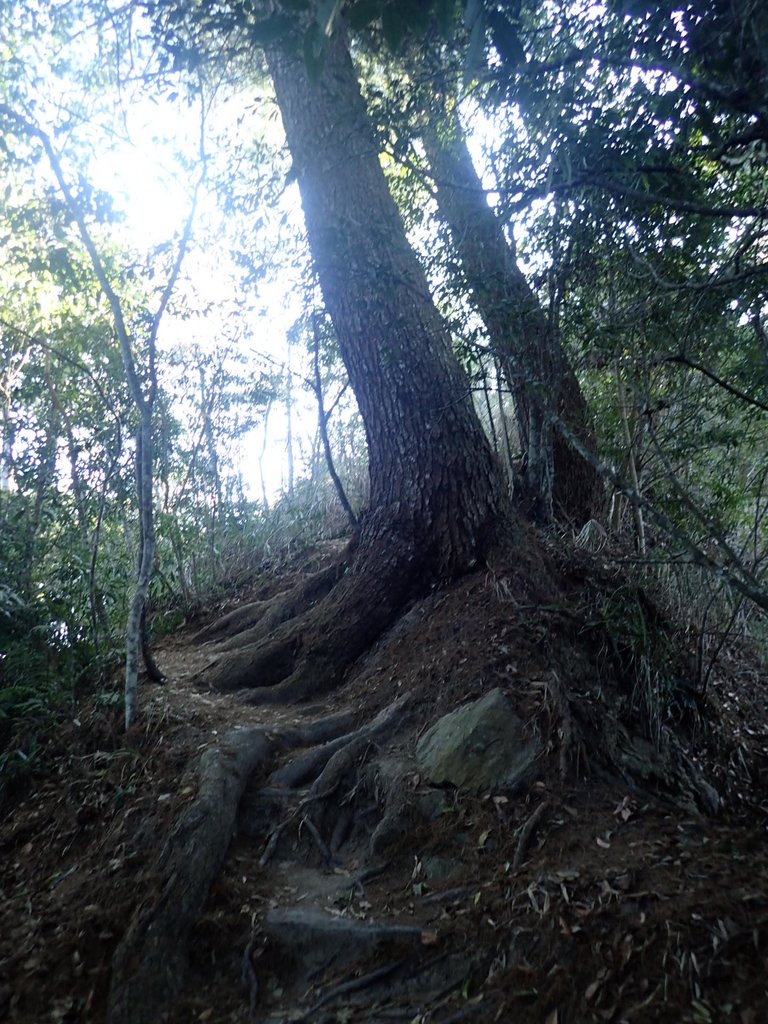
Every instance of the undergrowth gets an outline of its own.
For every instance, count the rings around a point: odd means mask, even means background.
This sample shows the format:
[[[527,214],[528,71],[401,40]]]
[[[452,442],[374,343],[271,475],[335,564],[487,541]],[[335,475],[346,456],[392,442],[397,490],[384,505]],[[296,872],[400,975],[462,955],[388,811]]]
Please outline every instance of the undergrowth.
[[[118,705],[122,699],[123,630],[126,615],[127,589],[121,579],[102,604],[109,611],[107,629],[102,629],[98,651],[83,623],[87,618],[81,584],[68,595],[59,587],[55,594],[40,587],[32,600],[5,583],[0,584],[0,800],[17,791],[46,763],[46,750],[59,725],[77,715],[81,700],[92,699],[105,708]],[[273,571],[316,542],[341,537],[348,531],[348,522],[331,486],[302,480],[269,510],[256,503],[243,503],[222,512],[214,545],[190,522],[180,519],[172,523],[159,516],[157,565],[151,592],[148,622],[152,639],[171,633],[212,603],[250,585],[267,567]],[[106,576],[114,582],[118,574],[105,567]]]

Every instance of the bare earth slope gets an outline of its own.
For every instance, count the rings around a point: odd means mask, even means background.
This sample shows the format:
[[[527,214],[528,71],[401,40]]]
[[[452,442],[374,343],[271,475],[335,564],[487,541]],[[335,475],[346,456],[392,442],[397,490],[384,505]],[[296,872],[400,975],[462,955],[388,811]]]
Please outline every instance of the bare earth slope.
[[[206,622],[164,640],[155,651],[169,682],[143,688],[143,722],[128,738],[118,733],[116,710],[93,702],[61,731],[48,771],[7,811],[0,827],[0,1017],[26,1024],[130,1020],[187,1022],[518,1021],[731,1021],[752,1024],[768,1019],[768,703],[758,665],[746,652],[725,654],[703,701],[690,694],[684,645],[646,594],[616,580],[601,560],[575,552],[562,556],[553,547],[544,573],[503,561],[415,604],[322,707],[249,707],[239,693],[211,693],[204,678],[223,641],[193,642]],[[541,751],[535,773],[517,790],[477,794],[428,784],[414,756],[417,740],[440,716],[495,689],[506,693]],[[136,977],[148,939],[169,919],[170,962],[178,957],[184,987],[151,1018],[140,1007],[151,986],[123,987],[120,978]],[[203,862],[218,841],[227,857],[211,883],[184,937],[189,867]],[[267,600],[322,564],[305,559],[280,578],[266,575],[248,599]],[[235,830],[202,841],[206,826],[225,813],[225,797],[238,807]],[[175,972],[176,964],[151,962],[147,978]],[[198,814],[207,785],[218,795]],[[127,991],[137,1012],[118,1005]]]

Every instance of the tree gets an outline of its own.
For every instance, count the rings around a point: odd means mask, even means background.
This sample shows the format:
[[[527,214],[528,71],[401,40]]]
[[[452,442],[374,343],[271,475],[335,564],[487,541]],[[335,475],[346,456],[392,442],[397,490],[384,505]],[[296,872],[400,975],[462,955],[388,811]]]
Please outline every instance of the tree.
[[[441,220],[450,231],[450,253],[437,261],[437,278],[446,275],[459,304],[475,309],[484,323],[485,351],[502,370],[513,398],[520,458],[514,473],[514,491],[527,513],[539,522],[550,523],[554,512],[561,521],[579,526],[604,511],[604,486],[594,467],[579,455],[552,425],[552,409],[595,455],[594,427],[578,381],[564,350],[557,323],[563,293],[556,264],[546,276],[549,295],[542,301],[526,277],[517,258],[512,219],[494,207],[473,161],[462,116],[462,100],[471,99],[480,113],[498,114],[475,81],[461,85],[464,55],[458,41],[449,41],[435,31],[419,40],[410,32],[394,54],[383,54],[380,39],[370,30],[364,40],[366,87],[378,126],[385,138],[393,138],[393,155],[398,162],[396,194],[411,219],[421,219],[431,191]]]
[[[91,202],[94,192],[80,168],[75,185],[75,171],[68,169],[56,137],[66,133],[61,121],[74,117],[72,108],[39,101],[49,84],[43,67],[37,70],[28,96],[18,82],[2,82],[13,102],[0,102],[0,116],[9,137],[21,136],[42,150],[58,189],[60,199],[83,248],[84,256],[108,306],[128,388],[139,421],[135,437],[135,478],[139,517],[139,538],[135,588],[129,604],[126,629],[125,697],[125,723],[127,729],[138,717],[138,672],[141,653],[151,676],[162,678],[150,655],[145,632],[145,612],[156,549],[153,500],[154,456],[154,412],[158,389],[156,357],[158,332],[177,281],[189,245],[199,189],[205,173],[204,144],[204,104],[201,99],[200,158],[198,176],[174,258],[170,262],[167,281],[160,291],[154,312],[143,310],[132,319],[124,281],[118,283],[116,271],[94,234]],[[72,105],[86,124],[92,111],[82,102],[83,96],[92,97],[96,91],[88,89],[82,68],[71,68],[69,86],[78,82],[81,94]],[[78,11],[52,12],[51,25],[66,38],[80,17]],[[40,107],[54,123],[47,131],[35,111]],[[27,10],[19,12],[21,23],[28,16],[34,26],[35,17]],[[23,52],[22,30],[14,44]],[[70,239],[62,248],[65,258],[72,243]],[[140,357],[146,352],[145,372],[140,366]],[[123,72],[118,60],[114,71],[118,76]],[[76,471],[72,482],[77,493],[78,479]],[[115,49],[119,53],[122,40],[117,41]],[[57,395],[51,391],[55,408]]]
[[[109,304],[129,390],[139,416],[139,424],[136,434],[136,453],[135,468],[140,526],[136,583],[130,604],[126,629],[125,704],[125,725],[128,729],[138,718],[138,679],[139,659],[142,652],[150,671],[159,674],[149,655],[145,635],[145,612],[156,549],[153,500],[154,462],[153,414],[157,393],[156,346],[159,327],[171,297],[190,240],[200,177],[172,267],[155,312],[151,315],[145,339],[148,358],[148,386],[143,385],[136,364],[135,346],[121,299],[107,272],[107,267],[95,243],[84,213],[65,176],[61,161],[48,135],[36,125],[1,105],[0,112],[42,144],[66,205],[75,223],[99,284]]]
[[[222,660],[212,674],[218,686],[256,685],[262,688],[255,701],[304,698],[336,686],[344,670],[395,617],[407,600],[442,579],[452,578],[482,561],[512,519],[493,454],[473,409],[467,380],[452,354],[449,334],[432,301],[424,274],[409,244],[378,160],[378,151],[345,40],[340,30],[328,40],[321,75],[311,76],[304,58],[286,40],[267,46],[267,58],[301,194],[309,242],[323,295],[364,424],[369,450],[370,508],[362,519],[359,544],[349,571],[326,602],[297,622],[288,622],[257,646]]]
[[[521,482],[525,505],[536,520],[547,524],[554,515],[577,526],[600,515],[604,501],[602,483],[593,466],[579,455],[552,425],[550,412],[552,408],[589,450],[597,452],[589,413],[576,376],[564,353],[556,324],[545,312],[517,262],[512,242],[506,237],[503,222],[489,205],[471,156],[455,103],[439,92],[440,114],[429,113],[422,121],[421,135],[434,180],[439,211],[448,226],[474,301],[484,320],[493,352],[501,360],[514,400],[524,466]]]
[[[236,53],[241,32],[264,47],[301,192],[310,247],[341,352],[364,421],[370,457],[371,498],[352,566],[329,599],[300,618],[295,617],[304,600],[286,602],[283,613],[249,633],[249,648],[221,659],[206,676],[219,687],[256,686],[255,702],[302,698],[335,685],[346,667],[395,616],[409,596],[438,579],[449,578],[484,557],[509,516],[496,468],[467,398],[467,384],[451,354],[448,336],[436,313],[380,171],[378,148],[339,26],[343,4],[261,9],[225,4],[188,14],[192,40],[178,41],[186,15],[172,3],[156,5],[164,11],[163,34],[173,36],[174,60],[199,59],[210,31]],[[537,92],[525,104],[527,138],[549,147],[540,185],[527,191],[523,200],[595,187],[591,177],[580,187],[570,153],[573,141],[588,137],[611,169],[624,158],[614,160],[613,133],[604,133],[599,115],[611,124],[612,111],[594,97],[596,76],[603,91],[611,86],[611,75],[593,72],[591,61],[604,52],[619,64],[620,16],[601,34],[593,21],[553,4],[526,22],[537,40],[547,20],[570,31],[541,37],[549,61],[508,60],[509,46],[503,49],[495,4],[479,19],[481,47],[469,40],[475,62],[485,52],[487,24],[499,57],[491,70],[498,82],[497,95],[520,75],[535,79]],[[551,482],[550,433],[553,424],[584,461],[616,485],[617,477],[558,413],[533,402],[536,424],[530,433],[541,449],[531,458],[539,477],[532,492],[546,495]],[[650,141],[664,148],[664,94],[657,84],[659,106],[645,104],[646,84],[636,85],[628,74],[627,114],[618,123],[633,160]],[[534,366],[524,368],[538,386],[558,379],[552,343],[540,308],[534,319],[545,340],[526,354]],[[541,82],[571,64],[586,69],[577,89],[566,84],[549,105]],[[408,21],[398,4],[352,5],[348,12],[364,25],[381,16],[386,34],[389,11]],[[514,279],[517,309],[532,309],[531,299]],[[578,226],[578,210],[565,199],[563,223]],[[618,487],[638,500],[630,482],[618,481]],[[573,55],[571,41],[593,48]],[[632,134],[637,117],[643,120],[638,142]],[[678,200],[676,209],[687,209],[691,202]],[[614,210],[619,222],[626,207]]]

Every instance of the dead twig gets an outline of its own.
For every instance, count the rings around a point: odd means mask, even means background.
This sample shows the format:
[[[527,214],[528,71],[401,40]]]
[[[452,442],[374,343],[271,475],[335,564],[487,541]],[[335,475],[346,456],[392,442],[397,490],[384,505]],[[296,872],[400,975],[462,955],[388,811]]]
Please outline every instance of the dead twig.
[[[533,835],[549,806],[548,801],[544,800],[528,818],[522,827],[520,832],[516,849],[511,868],[513,874],[518,871],[524,860]]]
[[[304,816],[302,820],[302,825],[305,825],[316,845],[321,855],[325,861],[328,867],[334,867],[337,863],[312,820],[308,816]]]

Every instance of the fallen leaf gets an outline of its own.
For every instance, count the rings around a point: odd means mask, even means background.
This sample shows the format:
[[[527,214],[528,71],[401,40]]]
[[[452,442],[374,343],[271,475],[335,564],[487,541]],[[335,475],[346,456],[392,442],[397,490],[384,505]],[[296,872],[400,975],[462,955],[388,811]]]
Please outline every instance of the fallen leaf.
[[[630,798],[626,795],[613,811],[614,816],[620,817],[622,821],[626,822],[634,813],[630,803]]]
[[[596,841],[597,845],[604,849],[609,849],[611,845],[610,842],[597,836]]]
[[[589,985],[585,991],[585,995],[584,997],[587,1002],[591,1002],[602,983],[600,980],[595,980]]]

